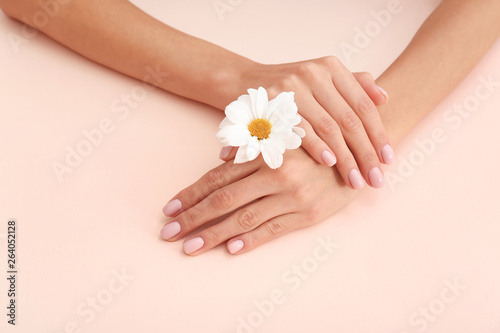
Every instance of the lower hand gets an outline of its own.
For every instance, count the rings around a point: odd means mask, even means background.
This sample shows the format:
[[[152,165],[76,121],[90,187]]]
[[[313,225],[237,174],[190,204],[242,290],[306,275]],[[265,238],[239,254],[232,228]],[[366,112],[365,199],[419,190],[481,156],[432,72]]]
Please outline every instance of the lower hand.
[[[196,182],[176,195],[163,209],[164,214],[169,217],[169,221],[161,231],[162,238],[169,241],[176,241],[195,231],[195,233],[184,241],[184,251],[191,256],[203,253],[220,244],[225,242],[230,253],[238,254],[247,252],[262,244],[294,230],[315,224],[338,210],[354,198],[356,192],[345,185],[337,170],[317,163],[301,148],[285,152],[284,164],[276,170],[270,169],[260,157],[253,161],[236,165],[231,161],[226,162],[208,172]],[[219,222],[203,230],[198,229],[204,225],[233,211],[233,213]]]

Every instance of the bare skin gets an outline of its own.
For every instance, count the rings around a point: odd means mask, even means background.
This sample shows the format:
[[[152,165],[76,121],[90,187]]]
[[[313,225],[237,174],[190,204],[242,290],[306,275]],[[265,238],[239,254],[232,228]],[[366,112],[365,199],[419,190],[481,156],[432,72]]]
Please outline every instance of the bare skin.
[[[98,63],[135,78],[142,80],[148,75],[146,68],[151,67],[169,75],[159,86],[167,91],[208,104],[222,110],[231,102],[251,88],[262,86],[269,90],[269,97],[273,98],[282,91],[294,91],[306,134],[303,146],[318,163],[330,166],[336,164],[346,184],[353,188],[364,187],[363,177],[373,187],[383,186],[383,179],[375,184],[370,180],[369,173],[383,177],[379,168],[381,163],[391,163],[392,159],[383,159],[382,148],[387,145],[391,156],[393,155],[389,136],[383,126],[376,108],[387,101],[387,96],[377,88],[372,76],[352,74],[337,58],[330,57],[280,65],[262,65],[208,42],[186,34],[164,24],[145,13],[128,1],[122,0],[71,0],[66,4],[57,5],[56,13],[45,26],[36,28],[67,47]],[[0,0],[4,12],[16,19],[34,25],[35,20],[28,20],[40,9],[38,0]]]
[[[284,165],[277,170],[270,170],[261,159],[236,166],[230,161],[210,171],[197,182],[176,195],[171,202],[177,202],[176,206],[167,205],[163,212],[170,217],[167,226],[177,223],[180,229],[176,235],[171,236],[163,230],[161,235],[170,241],[177,241],[207,222],[236,209],[234,214],[217,224],[197,233],[184,241],[184,250],[191,255],[198,255],[226,241],[230,253],[245,253],[264,243],[289,232],[318,222],[339,210],[356,196],[342,167],[337,170],[328,167],[318,159],[316,150],[308,151],[317,163],[302,148],[286,153]],[[188,61],[170,72],[172,80],[168,80],[160,87],[174,93],[222,108],[256,83],[256,74],[260,74],[259,84],[271,90],[296,87],[288,78],[293,74],[298,88],[311,80],[324,80],[327,76],[320,69],[332,73],[341,69],[337,59],[329,58],[285,65],[262,65],[190,36],[180,33],[129,8],[122,15],[131,15],[126,21],[135,20],[149,38],[141,38],[133,49],[140,52],[132,52],[127,40],[133,39],[137,32],[131,28],[122,27],[100,14],[101,6],[113,6],[114,11],[129,7],[122,0],[79,2],[74,0],[73,5],[81,11],[96,11],[89,21],[78,21],[70,12],[56,16],[43,31],[50,36],[89,58],[133,77],[143,78],[146,65],[166,62],[162,57],[172,45],[189,51]],[[377,108],[381,121],[393,143],[397,144],[434,106],[456,86],[483,56],[500,35],[500,2],[496,0],[444,0],[424,23],[403,53],[377,80],[377,85],[384,87],[391,97],[391,102]],[[345,141],[358,137],[359,151],[366,149],[366,139],[371,141],[373,152],[365,154],[367,167],[359,159],[360,153],[350,149],[366,180],[366,172],[374,161],[369,156],[374,153],[380,159],[379,147],[385,134],[378,136],[369,130],[368,123],[377,127],[375,117],[364,122],[346,96],[336,87],[337,92],[356,115],[365,129],[364,135],[342,131],[342,121],[338,119],[317,100],[338,127]],[[0,0],[0,4],[7,14],[20,20],[37,10],[37,0]],[[377,93],[377,88],[365,82],[362,89],[376,105],[385,102],[385,95]],[[327,135],[312,121],[307,121],[311,126],[309,135],[331,147]],[[169,65],[183,63],[175,54],[165,60]],[[215,65],[206,65],[212,56],[223,60]],[[129,53],[131,57],[115,59],[116,54]],[[168,43],[148,42],[167,39]],[[100,50],[103,41],[107,41],[104,50]],[[196,81],[189,77],[205,78]]]
[[[216,225],[194,234],[184,241],[184,248],[193,249],[188,242],[198,237],[203,238],[203,247],[187,254],[198,255],[225,241],[229,251],[238,254],[247,252],[262,244],[292,231],[318,222],[342,208],[355,197],[356,192],[343,183],[338,172],[313,162],[301,150],[286,152],[283,168],[272,171],[261,161],[255,161],[240,169],[230,161],[210,171],[197,182],[173,197],[182,201],[182,208],[173,214],[168,223],[179,221],[181,232],[168,240],[177,241],[206,222],[206,217],[216,218],[230,211],[238,205],[249,203],[253,199],[259,200],[237,211],[227,219]],[[377,83],[385,88],[391,97],[391,102],[378,108],[384,125],[395,144],[399,143],[419,121],[465,77],[500,36],[500,1],[479,1],[449,0],[442,2],[424,23],[406,49],[386,71],[377,79]],[[259,184],[259,186],[248,186],[248,184]]]

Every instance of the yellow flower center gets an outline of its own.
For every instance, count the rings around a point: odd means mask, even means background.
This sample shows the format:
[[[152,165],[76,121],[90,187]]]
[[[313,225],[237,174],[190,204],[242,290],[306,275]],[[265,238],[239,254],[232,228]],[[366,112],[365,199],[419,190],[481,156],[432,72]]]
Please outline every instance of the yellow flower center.
[[[268,121],[264,119],[255,119],[248,125],[248,129],[251,135],[258,138],[260,140],[266,139],[268,138],[270,133],[271,133],[272,124]]]

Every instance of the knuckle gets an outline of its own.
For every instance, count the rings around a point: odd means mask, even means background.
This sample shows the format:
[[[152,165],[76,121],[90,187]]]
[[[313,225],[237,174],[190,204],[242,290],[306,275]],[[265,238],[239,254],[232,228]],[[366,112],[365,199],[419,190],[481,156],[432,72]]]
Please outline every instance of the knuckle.
[[[317,75],[318,71],[318,66],[315,62],[311,61],[306,61],[298,64],[297,69],[297,74],[302,77],[309,78],[313,78]]]
[[[210,188],[219,188],[221,187],[228,182],[229,178],[229,177],[228,173],[224,171],[219,168],[216,168],[207,173],[206,178],[206,185]]]
[[[312,189],[308,186],[301,186],[292,191],[292,195],[293,199],[299,203],[303,203],[309,201],[309,200],[311,196],[311,191]]]
[[[375,152],[373,151],[367,151],[363,153],[362,153],[361,157],[364,164],[368,166],[374,166],[378,165],[378,158]]]
[[[276,170],[269,178],[269,183],[274,187],[282,188],[284,185],[287,186],[291,185],[295,181],[297,172],[296,167],[292,164],[288,163],[284,163],[281,167]]]
[[[359,100],[357,107],[358,111],[362,114],[364,114],[368,115],[373,113],[377,110],[374,104],[369,97],[365,96]]]
[[[281,78],[279,83],[275,85],[274,85],[268,90],[269,96],[276,96],[283,91],[294,90],[296,89],[299,80],[297,74],[299,73],[292,72],[288,72]]]
[[[269,222],[265,224],[267,232],[271,237],[274,237],[278,235],[284,231],[285,230],[285,226],[283,222],[284,221],[280,221],[274,220]]]
[[[328,56],[321,58],[321,60],[326,66],[330,68],[334,68],[342,64],[340,60],[337,57],[333,56]]]
[[[323,214],[322,213],[323,209],[324,209],[320,204],[316,203],[310,206],[308,210],[306,210],[304,215],[305,217],[304,221],[308,221],[312,224],[320,220],[321,220]]]
[[[361,80],[366,81],[374,81],[373,76],[372,77],[371,73],[367,72],[361,72],[358,74]]]
[[[256,225],[258,220],[255,211],[249,209],[245,209],[238,217],[237,221],[240,228],[244,230],[250,230],[254,229],[255,225]]]
[[[318,132],[322,135],[327,136],[331,136],[335,135],[338,130],[338,126],[335,121],[331,118],[330,117],[326,117],[322,119],[321,119],[319,123],[318,124]]]
[[[210,201],[212,206],[216,209],[219,210],[223,210],[228,208],[232,205],[233,201],[233,194],[231,190],[227,189],[220,189],[212,195],[211,201]]]
[[[204,230],[202,235],[201,236],[204,241],[205,244],[208,244],[212,246],[216,245],[220,243],[220,239],[219,235],[216,231],[211,228],[207,228],[209,229]]]
[[[191,230],[195,228],[196,226],[195,221],[195,217],[192,212],[192,209],[184,212],[178,217],[179,222],[184,226],[180,229],[184,231],[187,230]]]
[[[345,130],[352,131],[357,129],[361,126],[361,122],[357,115],[352,111],[348,111],[343,115],[342,122],[342,126]]]

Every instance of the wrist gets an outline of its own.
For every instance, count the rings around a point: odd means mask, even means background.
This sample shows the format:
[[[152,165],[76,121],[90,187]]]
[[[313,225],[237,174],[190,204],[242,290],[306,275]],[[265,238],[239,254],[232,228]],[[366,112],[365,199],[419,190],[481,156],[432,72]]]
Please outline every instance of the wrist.
[[[223,69],[212,71],[209,78],[206,83],[206,88],[210,93],[207,102],[210,105],[222,110],[230,103],[235,100],[240,96],[246,93],[248,88],[251,88],[250,80],[251,74],[263,65],[243,57],[233,64],[225,65]]]

